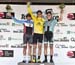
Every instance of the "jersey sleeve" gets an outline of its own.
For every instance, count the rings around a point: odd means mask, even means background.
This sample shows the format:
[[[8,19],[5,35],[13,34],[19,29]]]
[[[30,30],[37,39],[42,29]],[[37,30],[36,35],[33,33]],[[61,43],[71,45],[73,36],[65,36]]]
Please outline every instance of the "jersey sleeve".
[[[27,7],[28,13],[30,14],[33,20],[36,20],[36,16],[35,15],[33,15],[32,9],[30,8],[30,6],[29,7]],[[34,21],[35,22],[35,21]]]
[[[14,22],[23,24],[27,21],[23,20],[19,20],[14,17],[11,18],[15,21]]]

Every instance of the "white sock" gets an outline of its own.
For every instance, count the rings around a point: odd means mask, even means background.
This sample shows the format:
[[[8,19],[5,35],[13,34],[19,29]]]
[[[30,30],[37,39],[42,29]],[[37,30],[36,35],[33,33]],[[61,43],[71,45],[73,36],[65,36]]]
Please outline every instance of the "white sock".
[[[26,61],[30,61],[31,59],[31,57],[29,56],[24,55],[23,60]]]
[[[24,61],[26,61],[26,55],[24,55],[23,58]]]
[[[28,61],[32,60],[31,59],[30,55],[29,57],[28,55]]]

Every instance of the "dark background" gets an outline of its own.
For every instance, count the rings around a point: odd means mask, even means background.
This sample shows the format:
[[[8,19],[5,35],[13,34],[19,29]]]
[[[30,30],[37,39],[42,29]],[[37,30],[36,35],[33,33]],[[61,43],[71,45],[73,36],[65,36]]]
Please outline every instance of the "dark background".
[[[64,3],[68,5],[75,5],[75,0],[0,0],[0,4],[26,4],[26,2],[31,1],[33,5],[34,4],[45,4],[52,5],[57,4]]]

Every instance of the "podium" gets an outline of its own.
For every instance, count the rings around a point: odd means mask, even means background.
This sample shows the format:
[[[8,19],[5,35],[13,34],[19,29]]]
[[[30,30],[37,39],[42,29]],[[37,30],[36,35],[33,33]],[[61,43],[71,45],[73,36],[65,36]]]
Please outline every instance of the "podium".
[[[19,62],[18,65],[54,65],[54,63],[25,63]]]

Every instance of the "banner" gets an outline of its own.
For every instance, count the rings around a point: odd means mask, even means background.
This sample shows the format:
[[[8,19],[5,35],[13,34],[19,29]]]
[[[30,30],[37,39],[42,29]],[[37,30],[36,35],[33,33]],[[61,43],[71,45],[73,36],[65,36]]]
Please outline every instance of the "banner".
[[[6,13],[5,6],[7,5],[1,4],[0,5],[0,65],[17,65],[17,63],[22,61],[23,59],[23,52],[22,54],[23,48],[18,45],[21,44],[23,43],[23,25],[18,23],[15,23],[12,19],[5,16],[5,11]],[[75,65],[75,61],[74,63],[75,59],[75,20],[73,19],[75,18],[75,14],[74,15],[72,14],[72,17],[71,17],[70,18],[71,14],[68,13],[73,13],[75,13],[75,12],[74,9],[75,11],[75,6],[73,5],[66,5],[66,7],[64,9],[63,20],[56,25],[54,31],[54,44],[53,42],[54,46],[54,57],[53,57],[55,65],[67,65],[65,64],[71,65]],[[31,5],[31,7],[33,11],[34,12],[35,12],[40,9],[41,10],[43,11],[43,16],[45,15],[44,13],[46,9],[53,9],[53,13],[57,13],[53,15],[57,16],[61,15],[59,14],[60,12],[59,5]],[[11,5],[11,6],[13,10],[12,9],[13,16],[14,14],[16,18],[20,20],[24,18],[23,16],[26,15],[27,11],[27,6],[25,5]],[[73,18],[72,18],[73,16],[74,18]]]

